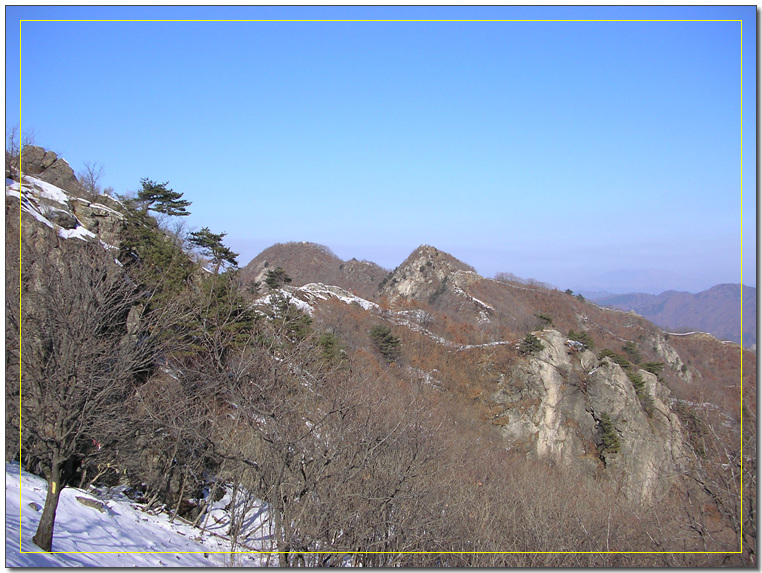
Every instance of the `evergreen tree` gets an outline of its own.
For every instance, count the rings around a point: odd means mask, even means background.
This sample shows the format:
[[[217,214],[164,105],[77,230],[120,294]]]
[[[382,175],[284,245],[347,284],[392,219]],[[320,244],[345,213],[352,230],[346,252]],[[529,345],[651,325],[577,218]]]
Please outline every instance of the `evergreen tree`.
[[[577,341],[583,345],[585,349],[594,349],[595,344],[592,338],[589,333],[583,330],[576,332],[572,329],[573,330],[569,330],[568,337],[569,340]]]
[[[204,227],[200,231],[191,233],[189,238],[189,242],[200,250],[203,255],[209,257],[214,265],[214,270],[215,274],[219,274],[219,270],[221,266],[237,267],[237,254],[223,244],[222,240],[226,233],[212,233],[208,227]]]
[[[600,422],[602,433],[601,455],[605,462],[605,454],[617,454],[620,449],[620,442],[617,430],[608,413],[603,411],[600,416]]]
[[[140,277],[132,277],[154,293],[153,301],[161,301],[170,298],[186,287],[196,267],[189,256],[173,241],[169,240],[165,233],[161,231],[155,219],[135,203],[129,201],[124,203],[127,208],[124,227],[120,235],[118,261],[129,271],[139,269]]]
[[[225,358],[232,351],[245,345],[251,335],[256,319],[243,297],[234,272],[204,276],[196,285],[193,293],[188,300],[189,309],[185,333],[188,350],[213,360],[210,362],[219,373],[225,370]]]
[[[344,349],[339,339],[333,332],[327,331],[321,333],[317,341],[320,348],[320,357],[327,363],[331,363],[347,357]]]
[[[182,199],[182,194],[166,188],[168,182],[158,183],[146,178],[141,179],[142,188],[137,195],[137,201],[144,205],[145,210],[150,210],[170,216],[186,216],[190,214],[186,209],[192,202]]]
[[[522,354],[533,354],[543,349],[544,347],[539,338],[534,335],[530,333],[521,341],[520,346],[520,350]]]
[[[281,267],[277,267],[276,269],[268,271],[267,276],[266,274],[265,282],[269,288],[273,290],[293,281],[287,274],[285,270]]]
[[[382,356],[390,363],[395,361],[400,355],[400,339],[392,334],[390,328],[384,325],[377,325],[370,329],[369,334],[371,339]]]

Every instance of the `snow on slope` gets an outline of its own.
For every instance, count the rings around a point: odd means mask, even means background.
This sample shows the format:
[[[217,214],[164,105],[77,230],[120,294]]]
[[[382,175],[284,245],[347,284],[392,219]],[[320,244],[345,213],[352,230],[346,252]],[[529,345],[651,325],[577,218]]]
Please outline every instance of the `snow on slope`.
[[[49,567],[72,566],[121,567],[127,566],[148,567],[219,567],[231,563],[231,542],[223,536],[230,517],[225,508],[230,502],[230,492],[212,506],[206,533],[178,519],[171,523],[167,514],[154,515],[142,510],[141,506],[117,491],[107,495],[99,495],[72,488],[65,488],[61,493],[53,539],[53,552],[45,553],[32,542],[41,513],[48,485],[43,479],[25,471],[17,462],[6,463],[6,520],[5,567]],[[244,525],[252,531],[247,544],[252,549],[266,548],[268,536],[261,535],[262,525],[266,518],[265,508],[260,504],[248,513]],[[277,564],[277,556],[239,548],[233,557],[235,566],[262,566],[268,563]],[[78,496],[103,502],[106,509],[102,512],[77,501]]]
[[[33,177],[25,176],[22,184],[6,178],[6,195],[19,198],[21,210],[27,212],[40,222],[57,230],[58,235],[65,239],[74,238],[84,240],[93,239],[97,236],[87,229],[77,220],[77,226],[72,229],[64,229],[50,220],[51,215],[57,211],[66,213],[73,217],[67,208],[70,198],[65,191],[49,183]],[[56,207],[39,199],[45,199],[60,204],[61,208]]]
[[[516,345],[519,341],[513,340],[501,341],[472,345],[457,344],[432,332],[419,323],[424,322],[428,314],[422,310],[413,310],[395,311],[383,309],[377,304],[357,296],[339,287],[320,283],[310,283],[300,287],[287,287],[279,289],[276,292],[298,308],[311,316],[314,312],[314,306],[320,300],[336,299],[348,304],[355,304],[384,318],[395,324],[406,327],[411,330],[427,336],[439,344],[458,350],[464,350],[503,345]],[[271,293],[256,300],[254,304],[269,306],[274,301]],[[464,292],[464,295],[487,308],[494,310],[491,306],[481,302]]]

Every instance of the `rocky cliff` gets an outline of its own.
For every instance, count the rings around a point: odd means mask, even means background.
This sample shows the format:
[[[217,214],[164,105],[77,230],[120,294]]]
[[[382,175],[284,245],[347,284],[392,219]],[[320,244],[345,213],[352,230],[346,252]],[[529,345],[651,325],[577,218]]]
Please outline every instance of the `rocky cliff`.
[[[680,422],[669,406],[670,392],[651,373],[641,370],[634,372],[644,380],[644,389],[639,396],[632,382],[622,368],[608,358],[598,360],[592,352],[554,330],[534,332],[543,345],[542,349],[516,362],[501,373],[497,389],[489,399],[498,407],[493,420],[508,441],[533,456],[549,458],[565,466],[578,468],[592,475],[605,470],[609,474],[620,474],[625,494],[636,501],[649,501],[662,495],[670,487],[671,479],[685,464],[684,437]],[[606,445],[605,431],[616,432],[617,447]]]
[[[23,148],[21,156],[21,172],[26,175],[32,175],[65,191],[75,194],[81,192],[81,188],[72,169],[66,160],[60,157],[54,152],[35,145],[28,145]]]

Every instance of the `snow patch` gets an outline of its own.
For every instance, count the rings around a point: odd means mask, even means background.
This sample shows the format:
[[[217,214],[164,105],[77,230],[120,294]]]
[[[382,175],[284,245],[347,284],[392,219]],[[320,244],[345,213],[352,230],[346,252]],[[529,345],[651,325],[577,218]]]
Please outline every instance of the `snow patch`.
[[[24,176],[25,181],[31,184],[38,192],[41,197],[66,205],[69,200],[69,197],[67,193],[58,187],[39,179],[29,176]]]
[[[307,313],[311,316],[313,314],[314,310],[312,306],[306,302],[298,298],[288,291],[283,289],[278,289],[277,294],[284,297],[291,304],[297,308]],[[273,304],[273,294],[269,294],[256,300],[255,303],[269,306]]]
[[[377,304],[352,294],[340,287],[330,286],[320,283],[309,283],[299,288],[299,290],[320,299],[325,300],[329,297],[336,298],[348,304],[357,304],[366,310],[373,310],[377,311],[381,309]]]
[[[146,511],[144,507],[128,498],[120,488],[94,490],[89,492],[73,488],[63,488],[60,497],[53,540],[53,553],[45,553],[31,541],[38,525],[47,489],[45,480],[27,472],[16,462],[6,463],[6,567],[51,567],[74,566],[113,567],[135,566],[140,567],[219,567],[231,564],[231,541],[226,536],[231,517],[230,511],[223,508],[232,502],[232,491],[226,490],[226,496],[211,506],[208,525],[205,532],[179,518],[171,522],[167,514]],[[236,505],[231,505],[231,511],[242,511],[244,546],[237,545],[232,563],[241,566],[263,566],[268,560],[277,565],[277,557],[256,552],[270,549],[270,532],[263,524],[269,522],[266,507],[249,496],[237,495]],[[95,499],[103,504],[104,512],[82,504],[76,497]]]
[[[73,229],[67,229],[59,228],[57,232],[59,236],[66,239],[75,238],[83,240],[91,239],[96,237],[96,235],[82,226],[78,226]]]

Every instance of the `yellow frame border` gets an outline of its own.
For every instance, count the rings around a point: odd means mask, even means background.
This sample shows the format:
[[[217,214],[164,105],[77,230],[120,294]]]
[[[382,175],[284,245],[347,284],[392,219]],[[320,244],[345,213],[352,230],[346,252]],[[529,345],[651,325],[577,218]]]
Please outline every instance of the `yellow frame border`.
[[[741,390],[740,394],[741,404],[741,492],[739,550],[730,552],[716,551],[400,551],[363,551],[368,554],[572,554],[721,554],[726,555],[743,554],[743,462],[743,317],[743,54],[743,19],[737,19],[474,19],[258,19],[72,19],[21,19],[19,23],[19,131],[21,131],[21,24],[53,22],[64,23],[208,23],[244,23],[248,22],[271,23],[324,23],[329,22],[358,23],[427,22],[431,23],[482,22],[557,23],[606,22],[635,23],[655,22],[672,23],[707,22],[738,22],[741,26],[741,253]],[[181,551],[177,552],[145,551],[90,551],[86,552],[70,551],[21,551],[21,529],[19,528],[19,553],[24,554],[199,554],[205,553],[214,554],[277,554],[286,552],[272,551]],[[21,405],[19,405],[19,444],[21,444]],[[21,394],[21,370],[19,364],[19,397]],[[323,554],[332,552],[316,551],[301,554]],[[21,308],[21,292],[19,292],[19,311]],[[355,552],[338,552],[348,556]],[[21,209],[19,215],[19,228],[21,225]],[[19,499],[21,508],[22,501],[20,488]],[[19,234],[19,248],[21,245],[21,234]],[[21,179],[21,166],[19,162],[19,173]]]

